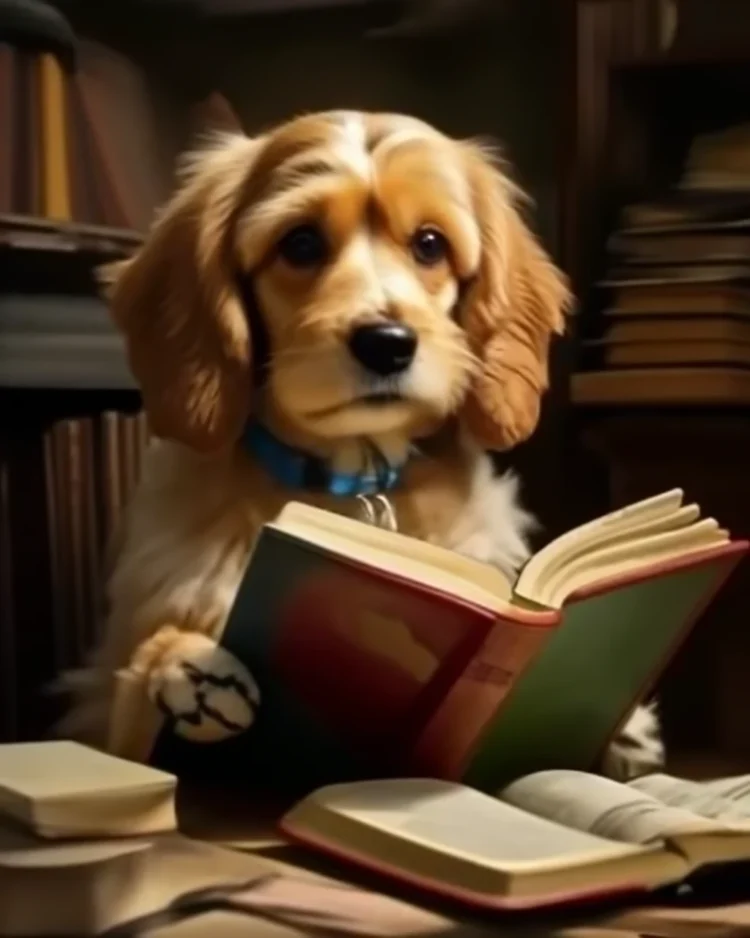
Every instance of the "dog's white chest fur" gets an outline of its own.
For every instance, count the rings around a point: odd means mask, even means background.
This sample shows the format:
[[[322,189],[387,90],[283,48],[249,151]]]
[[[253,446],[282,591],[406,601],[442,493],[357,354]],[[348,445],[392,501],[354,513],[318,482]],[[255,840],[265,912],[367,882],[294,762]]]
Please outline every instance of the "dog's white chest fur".
[[[489,457],[483,456],[477,460],[471,493],[462,514],[443,540],[444,545],[476,560],[498,566],[509,578],[513,579],[530,555],[528,538],[536,526],[535,518],[520,505],[518,478],[510,473],[494,478]]]

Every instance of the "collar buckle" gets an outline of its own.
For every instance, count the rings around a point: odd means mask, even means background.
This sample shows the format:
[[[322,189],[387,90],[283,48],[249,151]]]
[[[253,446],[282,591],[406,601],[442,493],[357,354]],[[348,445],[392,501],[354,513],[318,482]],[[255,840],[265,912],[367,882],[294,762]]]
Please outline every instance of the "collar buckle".
[[[372,496],[360,494],[356,496],[360,506],[360,518],[366,523],[394,532],[398,532],[398,525],[395,511],[389,499],[380,492]]]

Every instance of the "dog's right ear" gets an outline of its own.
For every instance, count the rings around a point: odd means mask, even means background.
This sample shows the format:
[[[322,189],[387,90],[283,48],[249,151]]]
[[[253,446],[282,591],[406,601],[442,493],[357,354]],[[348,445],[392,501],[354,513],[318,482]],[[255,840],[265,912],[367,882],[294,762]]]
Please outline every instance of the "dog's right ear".
[[[548,386],[548,357],[552,338],[563,333],[572,300],[567,281],[525,223],[517,205],[520,194],[507,177],[481,148],[469,145],[464,151],[475,201],[477,220],[481,230],[482,252],[478,274],[464,302],[463,324],[480,365],[465,403],[462,416],[465,425],[477,443],[487,449],[507,450],[526,440],[535,429],[539,418],[542,397]]]
[[[145,410],[156,436],[173,439],[205,454],[229,447],[238,439],[249,414],[252,379],[250,329],[236,287],[230,240],[233,215],[251,168],[257,144],[239,135],[224,139],[215,148],[192,158],[183,185],[155,222],[145,244],[131,259],[104,267],[100,273],[103,292],[109,303],[114,321],[124,336],[130,367],[141,389]]]

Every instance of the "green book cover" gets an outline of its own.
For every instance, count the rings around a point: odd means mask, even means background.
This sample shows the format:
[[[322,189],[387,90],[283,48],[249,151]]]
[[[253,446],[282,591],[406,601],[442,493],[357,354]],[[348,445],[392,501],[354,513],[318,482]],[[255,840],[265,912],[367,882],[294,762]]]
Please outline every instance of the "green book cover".
[[[746,551],[746,544],[738,542],[707,552],[705,556],[682,560],[662,569],[656,568],[592,594],[572,599],[562,610],[562,621],[530,668],[520,677],[494,720],[490,722],[474,751],[468,758],[462,780],[473,787],[493,792],[515,778],[551,767],[585,770],[594,768],[606,745],[635,702],[644,699],[700,615]]]

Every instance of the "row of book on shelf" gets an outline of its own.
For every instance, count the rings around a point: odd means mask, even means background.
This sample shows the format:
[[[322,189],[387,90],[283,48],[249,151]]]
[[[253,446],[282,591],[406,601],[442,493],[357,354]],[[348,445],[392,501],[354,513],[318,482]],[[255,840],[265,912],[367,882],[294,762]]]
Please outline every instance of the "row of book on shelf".
[[[142,456],[148,441],[148,426],[144,415],[106,412],[98,416],[64,420],[51,427],[44,439],[50,543],[50,556],[54,594],[65,603],[60,612],[61,663],[68,667],[79,664],[91,646],[101,625],[100,595],[106,567],[106,547],[115,529],[123,507],[134,488],[139,476]]]
[[[598,334],[586,343],[585,368],[573,378],[573,396],[579,403],[692,404],[750,403],[750,125],[741,125],[694,140],[677,186],[657,200],[625,206],[618,226],[608,239],[606,273],[598,285],[603,307]]]
[[[140,70],[130,60],[111,49],[91,41],[79,41],[69,63],[52,52],[18,48],[6,41],[0,43],[0,140],[4,141],[0,158],[0,215],[27,215],[59,222],[75,222],[141,231],[147,227],[153,211],[170,189],[174,156],[167,141],[171,139],[157,110],[154,94]]]
[[[0,641],[2,673],[0,692],[0,738],[17,738],[36,725],[39,707],[46,708],[47,701],[38,702],[40,693],[58,674],[82,664],[103,624],[104,604],[103,588],[107,571],[107,548],[122,511],[139,477],[142,456],[150,434],[143,413],[108,412],[54,422],[45,433],[38,452],[36,442],[7,456],[0,467]],[[43,476],[42,498],[35,484],[37,475]],[[30,590],[39,598],[35,604],[29,600]]]

